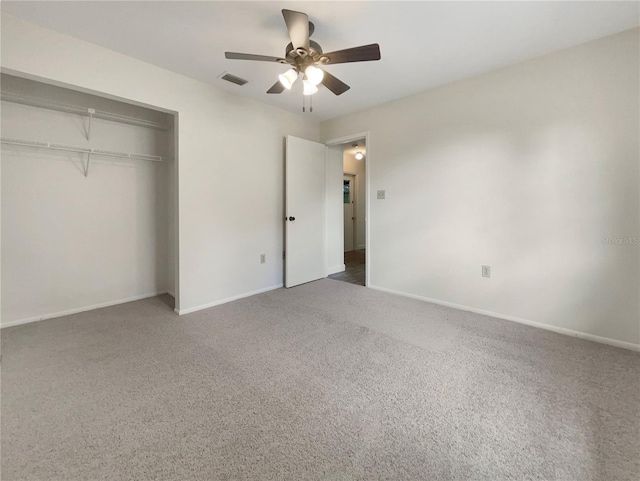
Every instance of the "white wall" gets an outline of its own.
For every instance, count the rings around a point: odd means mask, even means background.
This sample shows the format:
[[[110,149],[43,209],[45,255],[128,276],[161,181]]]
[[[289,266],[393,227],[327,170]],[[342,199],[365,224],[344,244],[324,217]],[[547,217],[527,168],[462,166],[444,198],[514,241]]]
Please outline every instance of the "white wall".
[[[348,149],[352,150],[349,144],[345,149],[343,157],[343,169],[345,173],[356,174],[355,188],[356,194],[356,228],[354,233],[355,237],[355,242],[357,249],[364,249],[366,245],[365,230],[365,201],[366,197],[365,180],[365,158],[359,160],[355,158],[355,154]]]
[[[640,345],[639,278],[640,260],[638,244],[606,244],[602,238],[640,238],[639,153],[639,32],[638,28],[417,95],[321,124],[322,139],[338,138],[355,132],[370,131],[366,162],[370,177],[370,281],[373,286],[480,310],[507,317]],[[492,266],[492,278],[481,278],[482,264]],[[376,190],[386,189],[386,200],[376,200]]]
[[[6,14],[2,14],[2,68],[15,71],[178,112],[179,136],[178,146],[179,250],[178,262],[179,308],[183,312],[230,298],[281,284],[283,276],[283,138],[287,134],[318,141],[318,125],[302,117],[227,93],[214,87],[77,39],[55,32]],[[260,264],[260,253],[266,253],[268,263]]]

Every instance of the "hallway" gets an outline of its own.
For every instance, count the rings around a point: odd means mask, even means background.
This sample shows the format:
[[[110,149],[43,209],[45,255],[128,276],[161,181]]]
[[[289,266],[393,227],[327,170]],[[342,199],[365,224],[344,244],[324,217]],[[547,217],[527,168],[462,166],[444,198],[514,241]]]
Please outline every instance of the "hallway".
[[[365,249],[355,250],[344,253],[345,271],[328,276],[330,279],[337,280],[363,286],[365,285]]]

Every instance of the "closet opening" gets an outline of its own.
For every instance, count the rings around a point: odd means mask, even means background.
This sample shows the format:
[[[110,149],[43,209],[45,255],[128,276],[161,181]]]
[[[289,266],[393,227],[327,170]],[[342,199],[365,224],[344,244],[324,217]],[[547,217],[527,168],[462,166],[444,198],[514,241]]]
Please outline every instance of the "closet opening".
[[[3,326],[15,325],[155,296],[173,307],[174,301],[179,303],[177,284],[177,113],[47,81],[1,73],[2,126],[2,312]]]

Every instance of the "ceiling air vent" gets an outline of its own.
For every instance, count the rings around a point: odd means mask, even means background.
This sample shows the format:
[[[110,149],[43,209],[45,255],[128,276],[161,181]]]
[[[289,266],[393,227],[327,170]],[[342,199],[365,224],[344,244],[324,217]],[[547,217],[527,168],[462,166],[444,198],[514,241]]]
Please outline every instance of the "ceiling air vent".
[[[248,81],[246,80],[230,74],[228,73],[227,73],[221,77],[222,79],[227,81],[241,86],[247,83]]]

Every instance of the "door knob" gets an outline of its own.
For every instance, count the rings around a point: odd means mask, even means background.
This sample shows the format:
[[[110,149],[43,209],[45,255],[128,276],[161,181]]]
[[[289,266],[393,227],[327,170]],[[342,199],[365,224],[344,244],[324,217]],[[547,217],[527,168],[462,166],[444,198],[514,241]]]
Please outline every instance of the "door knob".
[[[291,216],[287,219],[290,221],[295,221],[295,217]]]

